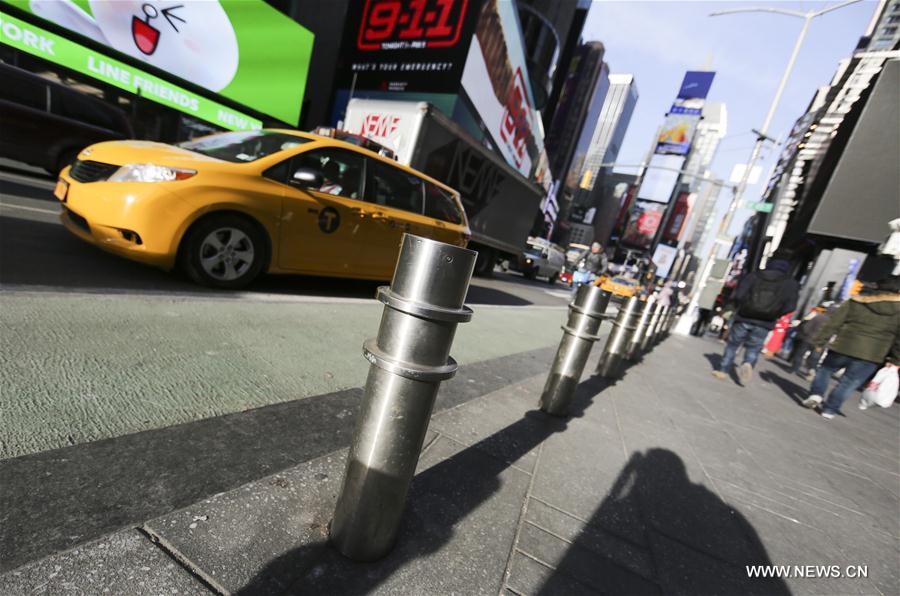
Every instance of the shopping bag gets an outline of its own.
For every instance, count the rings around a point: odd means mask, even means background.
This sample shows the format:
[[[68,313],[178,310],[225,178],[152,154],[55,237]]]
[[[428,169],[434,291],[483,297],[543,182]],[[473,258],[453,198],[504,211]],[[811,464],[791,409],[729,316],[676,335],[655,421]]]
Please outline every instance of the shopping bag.
[[[863,402],[867,404],[875,404],[881,407],[886,408],[890,407],[893,403],[900,387],[900,379],[897,367],[889,366],[885,366],[878,371],[873,379],[865,388],[862,397]]]

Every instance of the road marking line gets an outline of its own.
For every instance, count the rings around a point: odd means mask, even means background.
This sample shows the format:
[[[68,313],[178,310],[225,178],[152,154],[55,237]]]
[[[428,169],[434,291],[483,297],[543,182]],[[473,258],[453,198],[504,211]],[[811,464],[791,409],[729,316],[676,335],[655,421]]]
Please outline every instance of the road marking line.
[[[30,207],[11,204],[10,203],[0,202],[0,207],[4,207],[8,208],[17,209],[36,212],[58,215],[61,211],[57,211]]]

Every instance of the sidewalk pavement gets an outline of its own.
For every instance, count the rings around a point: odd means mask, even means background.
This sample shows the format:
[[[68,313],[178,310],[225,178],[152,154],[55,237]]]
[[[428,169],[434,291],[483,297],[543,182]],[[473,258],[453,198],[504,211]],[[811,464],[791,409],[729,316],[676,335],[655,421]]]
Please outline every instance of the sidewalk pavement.
[[[671,336],[613,384],[585,374],[569,419],[552,419],[535,410],[546,373],[524,379],[437,413],[431,423],[396,547],[383,561],[367,564],[349,563],[327,545],[327,528],[341,482],[346,450],[333,452],[77,548],[22,566],[0,576],[0,594],[128,593],[133,594],[346,594],[369,593],[422,594],[706,594],[896,594],[898,585],[900,474],[898,467],[898,408],[857,411],[855,398],[844,406],[846,416],[828,421],[799,405],[807,385],[778,362],[763,361],[748,388],[712,378],[710,361],[716,361],[722,345],[714,340]],[[867,565],[868,578],[749,579],[745,565]],[[592,372],[600,350],[597,346],[586,371]]]

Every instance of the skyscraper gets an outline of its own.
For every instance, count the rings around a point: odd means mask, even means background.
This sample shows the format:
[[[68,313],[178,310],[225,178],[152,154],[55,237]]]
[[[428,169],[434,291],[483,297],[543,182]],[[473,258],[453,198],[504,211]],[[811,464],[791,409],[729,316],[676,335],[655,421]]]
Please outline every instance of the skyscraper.
[[[574,174],[578,185],[574,192],[572,206],[569,212],[570,226],[581,231],[577,235],[580,242],[590,242],[595,239],[606,242],[612,229],[611,221],[618,211],[618,196],[613,193],[614,187],[604,182],[612,168],[602,168],[602,163],[615,163],[638,98],[638,93],[633,74],[609,74],[610,85],[594,129],[584,161],[578,165],[573,159],[572,168],[580,166]],[[590,127],[590,122],[585,122],[585,128]]]

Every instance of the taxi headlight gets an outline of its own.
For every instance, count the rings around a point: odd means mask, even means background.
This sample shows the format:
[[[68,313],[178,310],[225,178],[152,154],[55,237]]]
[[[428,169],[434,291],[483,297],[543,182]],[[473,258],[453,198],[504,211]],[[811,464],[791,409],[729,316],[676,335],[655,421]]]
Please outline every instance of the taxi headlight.
[[[129,164],[119,168],[108,180],[112,182],[158,182],[184,180],[197,174],[195,170],[176,168],[152,164]]]

